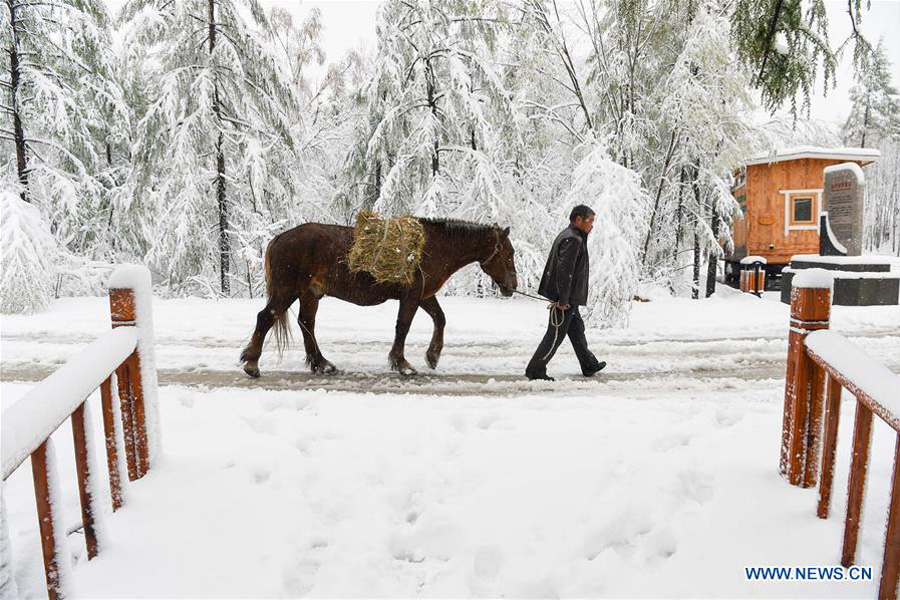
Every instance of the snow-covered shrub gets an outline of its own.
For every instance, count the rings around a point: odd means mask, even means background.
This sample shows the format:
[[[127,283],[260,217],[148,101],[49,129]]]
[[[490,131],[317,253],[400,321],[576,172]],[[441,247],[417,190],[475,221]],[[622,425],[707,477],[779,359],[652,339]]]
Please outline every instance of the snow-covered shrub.
[[[640,269],[639,248],[646,230],[650,201],[637,173],[616,163],[609,157],[605,143],[594,142],[575,170],[572,187],[563,206],[566,212],[576,205],[584,203],[595,211],[594,227],[588,242],[591,272],[588,303],[588,322],[596,326],[611,327],[626,325],[630,310],[630,301],[638,284]],[[560,216],[563,223],[568,218]]]
[[[55,259],[58,253],[58,248],[43,217],[37,207],[22,200],[17,186],[4,183],[0,189],[0,273],[0,313],[32,313],[44,310],[51,299],[55,274]]]

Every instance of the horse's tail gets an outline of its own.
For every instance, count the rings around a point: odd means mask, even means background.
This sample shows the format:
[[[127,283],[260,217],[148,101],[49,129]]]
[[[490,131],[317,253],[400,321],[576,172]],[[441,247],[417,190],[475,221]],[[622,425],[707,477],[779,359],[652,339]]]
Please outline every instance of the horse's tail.
[[[279,362],[280,361],[291,342],[291,333],[288,321],[288,312],[286,308],[280,315],[274,315],[274,320],[272,331],[275,342]],[[264,269],[267,297],[267,301],[271,301],[273,295],[272,286],[271,254],[273,246],[279,236],[277,236],[268,243],[264,259]]]

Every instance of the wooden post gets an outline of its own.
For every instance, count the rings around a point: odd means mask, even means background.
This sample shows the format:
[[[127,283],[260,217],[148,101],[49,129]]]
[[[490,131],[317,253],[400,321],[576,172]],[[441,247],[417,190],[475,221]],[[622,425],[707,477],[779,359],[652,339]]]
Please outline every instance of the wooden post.
[[[879,598],[891,598],[895,600],[898,598],[898,584],[900,584],[900,433],[898,433],[895,451],[892,485],[887,524],[882,572],[879,590]]]
[[[134,326],[136,319],[136,312],[134,296],[134,290],[126,288],[113,288],[109,290],[112,327],[114,328],[122,326]]]
[[[144,476],[149,468],[149,455],[140,356],[136,350],[117,371],[119,386],[119,394],[122,405],[123,429],[125,434],[126,456],[128,461],[129,479],[133,481]],[[135,303],[134,289],[125,288],[111,288],[109,293],[112,327],[135,326],[137,313]],[[129,407],[125,407],[125,396],[129,398]],[[128,386],[123,386],[123,379],[128,381]],[[123,388],[127,388],[127,393],[123,393]]]
[[[100,386],[106,450],[110,489],[112,500],[113,512],[122,507],[121,485],[118,461],[118,452],[116,436],[116,424],[112,402],[111,383],[113,379],[110,375]]]
[[[809,358],[805,351],[804,358],[808,362],[807,367],[809,373],[810,389],[809,395],[810,401],[808,420],[804,473],[802,487],[812,487],[816,486],[822,442],[823,396],[825,377],[825,370]]]
[[[133,399],[133,413],[137,466],[138,478],[143,477],[149,469],[149,461],[147,431],[144,399],[140,369],[139,353],[135,350],[126,361],[126,366],[129,372],[129,379],[132,385]]]
[[[47,459],[48,447],[48,442],[46,441],[31,454],[31,461],[37,510],[48,595],[49,600],[60,600],[63,596],[60,584],[60,549],[56,547],[56,541],[54,529],[58,526],[52,510],[51,493],[51,483],[49,479]]]
[[[858,541],[859,528],[861,520],[870,447],[873,413],[865,404],[857,401],[854,429],[853,448],[849,477],[847,511],[845,522],[845,526],[841,564],[846,567],[854,565]]]
[[[97,555],[97,540],[94,525],[94,506],[91,481],[91,472],[87,444],[88,433],[86,429],[87,425],[85,417],[85,405],[83,402],[72,414],[71,419],[75,454],[76,468],[82,517],[88,561]]]
[[[829,376],[827,386],[824,445],[821,467],[820,488],[820,495],[817,512],[818,517],[827,520],[830,508],[830,502],[833,484],[833,479],[840,414],[841,392],[841,384]]]
[[[809,332],[828,328],[830,315],[830,288],[793,287],[791,293],[791,315],[786,377],[780,469],[781,473],[788,476],[792,485],[800,485],[803,480],[807,462],[817,462],[817,456],[806,456],[809,428],[811,402],[817,392],[821,403],[821,385],[813,386],[822,379],[813,375],[813,363],[806,354],[804,341]]]
[[[125,362],[116,369],[117,382],[120,404],[126,460],[129,481],[135,481],[138,477],[138,472],[133,413],[133,401],[129,371]]]

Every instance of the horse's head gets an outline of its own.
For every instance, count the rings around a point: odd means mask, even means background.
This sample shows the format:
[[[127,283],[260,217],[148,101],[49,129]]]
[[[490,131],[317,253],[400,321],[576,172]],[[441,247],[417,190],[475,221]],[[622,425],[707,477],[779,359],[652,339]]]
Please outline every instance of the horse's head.
[[[500,289],[504,296],[511,296],[517,287],[517,277],[514,259],[514,250],[509,239],[509,228],[501,229],[494,224],[489,237],[486,251],[485,258],[479,261],[482,269]]]

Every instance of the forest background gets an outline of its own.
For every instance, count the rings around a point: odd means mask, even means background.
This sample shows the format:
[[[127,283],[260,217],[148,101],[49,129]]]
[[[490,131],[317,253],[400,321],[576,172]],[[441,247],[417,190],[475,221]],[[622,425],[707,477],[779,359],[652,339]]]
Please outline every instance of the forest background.
[[[823,0],[443,0],[388,0],[378,7],[374,47],[362,46],[325,62],[322,14],[254,0],[130,0],[113,14],[102,0],[6,0],[0,15],[0,114],[0,265],[0,312],[40,311],[54,296],[100,292],[113,263],[147,263],[158,295],[264,296],[263,257],[267,242],[278,232],[308,221],[352,224],[359,209],[510,225],[521,287],[533,291],[540,276],[547,248],[574,204],[586,203],[598,211],[591,241],[592,279],[589,318],[594,325],[615,326],[627,323],[629,302],[641,282],[665,286],[675,295],[711,295],[717,261],[731,243],[730,226],[737,209],[730,192],[734,172],[747,157],[797,145],[877,147],[883,158],[867,169],[866,250],[900,256],[900,100],[888,51],[861,33],[869,5],[861,0],[849,0],[841,17],[828,13]],[[840,128],[810,116],[810,97],[832,89],[842,56],[854,65],[850,111]],[[474,265],[448,283],[447,293],[493,294],[490,282]],[[828,19],[844,18],[852,25],[847,39],[829,39]]]

